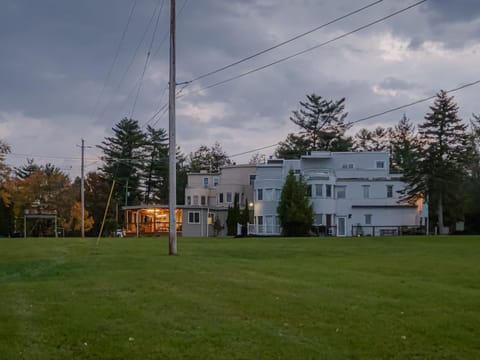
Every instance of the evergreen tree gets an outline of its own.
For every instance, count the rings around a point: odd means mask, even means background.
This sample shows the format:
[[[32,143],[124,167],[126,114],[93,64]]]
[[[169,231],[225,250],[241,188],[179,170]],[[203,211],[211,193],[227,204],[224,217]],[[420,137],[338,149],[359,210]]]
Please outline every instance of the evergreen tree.
[[[210,172],[219,172],[220,167],[232,164],[231,160],[218,142],[217,142],[211,147],[209,147],[204,145],[200,146],[197,150],[189,155],[190,166],[190,171],[195,172],[199,172],[203,170]]]
[[[227,211],[227,217],[226,221],[227,225],[227,235],[235,236],[237,233],[237,224],[242,222],[241,221],[241,213],[239,205],[239,195],[237,192],[234,197],[234,202],[233,207],[229,207]]]
[[[397,125],[389,131],[390,140],[391,156],[390,164],[391,170],[398,171],[403,173],[407,171],[413,171],[415,154],[418,144],[414,126],[408,117],[404,114]]]
[[[127,204],[130,205],[140,203],[141,196],[140,185],[140,171],[144,168],[143,159],[144,158],[143,147],[145,143],[145,135],[141,130],[137,120],[124,118],[112,129],[115,134],[111,137],[106,137],[102,144],[97,146],[102,150],[104,154],[102,158],[104,164],[100,169],[107,180],[111,183],[115,178],[116,184],[114,191],[114,198],[119,205]]]
[[[284,236],[302,236],[308,234],[313,224],[313,209],[308,196],[308,187],[301,177],[297,180],[293,170],[290,170],[287,176],[282,190],[279,204],[277,209]]]
[[[473,151],[473,158],[469,173],[470,173],[467,194],[468,192],[468,197],[467,208],[465,218],[465,232],[479,234],[480,232],[480,223],[478,220],[480,217],[480,115],[472,114],[473,118],[471,120],[471,139]]]
[[[146,159],[144,168],[142,174],[142,179],[145,187],[144,202],[147,204],[151,203],[164,204],[168,203],[168,147],[168,136],[165,129],[159,129],[157,130],[150,126],[147,126],[146,135],[146,140],[144,146],[144,151]]]
[[[295,124],[301,128],[299,135],[290,134],[285,142],[280,143],[276,151],[277,157],[284,158],[299,157],[309,151],[323,150],[326,151],[346,151],[352,148],[352,138],[345,137],[345,133],[351,126],[345,122],[347,114],[345,111],[345,98],[335,101],[323,99],[322,97],[315,94],[307,95],[307,101],[300,103],[301,109],[293,111],[290,120]],[[299,154],[300,150],[304,153]]]
[[[437,95],[434,103],[430,108],[430,112],[426,114],[424,123],[418,125],[419,139],[419,145],[415,158],[415,166],[406,170],[405,177],[408,183],[404,193],[406,199],[413,200],[420,195],[428,199],[430,213],[436,215],[438,227],[442,230],[444,226],[444,214],[451,220],[455,221],[463,216],[465,203],[465,183],[468,173],[468,168],[471,163],[473,151],[470,138],[466,131],[467,127],[458,116],[458,105],[453,101],[453,97],[449,97],[445,91],[440,91]]]
[[[241,212],[240,220],[239,223],[243,225],[247,225],[250,221],[250,210],[248,204],[248,199],[246,199],[244,207],[242,211]]]
[[[284,142],[280,142],[279,146],[275,152],[275,157],[283,159],[299,159],[302,155],[306,155],[310,149],[310,145],[308,139],[290,132]]]
[[[379,126],[372,131],[364,128],[358,131],[354,138],[354,151],[388,151],[390,146],[389,139],[389,130],[391,129],[386,129],[380,126]]]

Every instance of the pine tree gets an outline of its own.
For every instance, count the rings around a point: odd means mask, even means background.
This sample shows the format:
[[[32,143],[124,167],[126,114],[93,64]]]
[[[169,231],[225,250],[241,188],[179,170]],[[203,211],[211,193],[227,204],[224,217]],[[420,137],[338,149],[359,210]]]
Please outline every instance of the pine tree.
[[[313,224],[313,208],[308,197],[308,187],[301,177],[297,180],[293,170],[290,170],[286,178],[284,185],[282,189],[280,201],[277,209],[284,236],[300,236],[308,234]]]
[[[286,141],[281,143],[276,151],[277,157],[284,158],[297,158],[309,151],[323,150],[326,151],[346,151],[351,149],[352,145],[352,139],[345,136],[345,132],[351,127],[345,121],[347,114],[345,111],[345,98],[335,101],[325,99],[315,94],[307,95],[307,101],[299,103],[302,109],[293,111],[290,120],[295,124],[301,128],[299,135],[289,134]]]
[[[221,167],[232,163],[225,151],[221,147],[220,143],[216,142],[212,147],[209,147],[204,145],[200,146],[197,150],[189,155],[190,165],[190,170],[193,172],[200,172],[201,170],[205,170],[209,172],[218,172]]]
[[[234,197],[234,202],[233,207],[229,207],[227,211],[227,217],[226,221],[227,225],[227,235],[230,235],[235,236],[237,233],[237,224],[242,222],[241,221],[241,213],[239,205],[239,195],[237,192]]]
[[[138,121],[132,119],[124,118],[113,128],[114,136],[105,138],[101,145],[97,145],[104,153],[103,159],[104,165],[100,168],[107,180],[111,182],[116,178],[116,185],[114,191],[114,197],[119,204],[125,204],[130,205],[140,203],[141,196],[140,185],[140,172],[144,166],[143,161],[144,158],[143,147],[145,143],[145,135],[141,130]]]
[[[391,170],[398,171],[403,173],[409,170],[413,170],[415,153],[418,147],[418,141],[415,132],[415,128],[408,117],[404,114],[397,125],[389,131],[391,154],[391,160],[390,162]]]
[[[444,229],[444,214],[453,221],[463,216],[465,201],[464,185],[467,178],[467,171],[472,158],[472,150],[470,138],[466,131],[467,127],[458,116],[458,105],[454,102],[453,97],[449,97],[445,91],[440,91],[437,95],[434,103],[430,108],[430,112],[426,114],[424,123],[418,125],[419,141],[419,147],[415,157],[415,166],[406,170],[405,177],[409,184],[404,192],[405,198],[413,200],[419,196],[427,197],[429,205],[430,213],[435,213],[440,230]]]
[[[145,204],[153,203],[162,204],[168,203],[168,136],[166,130],[161,128],[157,130],[150,126],[147,126],[146,133],[146,139],[143,150],[146,158],[145,164],[142,173],[142,178],[145,190],[144,197]]]
[[[389,129],[386,129],[380,126],[379,126],[372,131],[364,128],[360,130],[357,133],[354,138],[354,151],[388,151],[390,146],[389,139]]]

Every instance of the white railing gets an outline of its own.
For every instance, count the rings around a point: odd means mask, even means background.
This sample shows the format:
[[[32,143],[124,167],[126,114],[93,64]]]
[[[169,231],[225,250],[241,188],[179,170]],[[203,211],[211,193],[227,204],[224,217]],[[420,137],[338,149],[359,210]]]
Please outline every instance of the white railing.
[[[281,233],[281,227],[278,225],[266,225],[252,224],[248,224],[248,235],[280,235]]]

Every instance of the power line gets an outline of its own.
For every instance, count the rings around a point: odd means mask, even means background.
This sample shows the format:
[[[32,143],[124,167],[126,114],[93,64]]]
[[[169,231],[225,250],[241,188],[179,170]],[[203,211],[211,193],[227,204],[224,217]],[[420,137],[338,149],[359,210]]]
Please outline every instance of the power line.
[[[434,99],[438,95],[433,95],[396,107],[374,114],[364,117],[354,121],[349,122],[347,125],[350,125],[368,120],[378,117],[400,110]],[[277,146],[282,142],[280,142],[262,147],[257,148],[239,153],[229,156],[230,158],[239,156],[270,148]],[[473,81],[449,90],[445,91],[445,93],[451,93],[459,91],[472,86],[479,85],[480,83],[480,79]]]
[[[165,42],[169,34],[169,31],[167,30],[161,40],[157,48],[154,53],[154,56],[156,56]],[[184,1],[181,7],[177,13],[176,15],[177,19],[182,13],[188,2],[188,0],[184,0]]]
[[[143,82],[144,76],[149,62],[150,56],[158,26],[160,18],[164,3],[164,1],[163,1],[157,17],[154,29],[150,43],[145,61],[143,70],[141,75],[140,80],[135,98],[132,108],[130,116],[130,118],[132,118],[134,113],[137,102]]]
[[[324,42],[288,56],[275,61],[265,65],[261,66],[240,74],[195,90],[191,91],[190,94],[195,93],[218,86],[241,78],[252,74],[265,69],[272,66],[286,61],[334,42],[349,36],[386,20],[402,13],[413,8],[418,6],[424,3],[429,0],[421,0],[409,6],[378,19],[374,21],[343,34]]]
[[[153,124],[152,127],[154,127],[159,121],[165,115],[168,110],[168,102],[167,102],[158,109],[146,122],[143,126],[147,126],[152,120],[160,114],[160,115],[157,119]],[[189,84],[184,84],[184,86],[176,92],[176,97],[178,98],[179,96],[188,85]],[[168,89],[168,85],[164,90],[162,94],[160,102],[161,102],[167,89]]]
[[[350,125],[368,120],[384,115],[390,113],[406,108],[434,99],[438,95],[431,95],[433,96],[426,97],[412,102],[407,104],[396,107],[391,109],[362,118],[351,122],[347,125]],[[456,88],[444,92],[446,93],[450,93],[458,91],[472,86],[480,84],[480,79],[475,81],[465,84]]]
[[[14,153],[13,153],[5,154],[8,156],[18,157],[35,158],[47,159],[68,160],[79,160],[82,158],[78,157],[74,157],[56,156],[45,155],[35,154]],[[91,161],[98,159],[96,158],[84,158],[86,159],[93,160]]]
[[[300,34],[279,43],[266,49],[262,50],[229,64],[219,68],[198,76],[186,82],[187,83],[192,83],[230,68],[252,59],[256,57],[264,54],[301,38],[344,19],[361,12],[380,3],[385,0],[378,0],[376,1],[332,20]]]
[[[158,1],[150,18],[148,23],[138,44],[130,61],[122,75],[114,91],[115,93],[119,90],[132,66],[140,48],[143,43],[147,33],[152,23],[159,6],[161,3],[163,8],[165,0],[158,0]],[[113,97],[111,97],[109,102],[104,108],[99,117],[102,119],[106,111],[110,106],[113,100]],[[136,88],[136,83],[135,86]]]
[[[131,9],[125,26],[123,31],[112,62],[109,69],[106,77],[104,81],[102,89],[98,98],[97,99],[94,109],[91,115],[91,119],[92,118],[96,112],[104,92],[106,88],[106,86],[110,77],[119,55],[121,47],[130,24],[135,8],[137,4],[137,0],[134,0],[133,4]]]

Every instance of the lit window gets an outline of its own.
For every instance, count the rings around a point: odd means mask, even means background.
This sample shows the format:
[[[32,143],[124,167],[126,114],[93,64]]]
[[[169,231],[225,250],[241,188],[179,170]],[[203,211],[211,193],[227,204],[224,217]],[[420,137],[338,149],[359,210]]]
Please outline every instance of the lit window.
[[[392,198],[393,196],[393,185],[387,185],[387,198]]]
[[[191,224],[199,224],[200,222],[200,213],[197,211],[189,211],[188,214],[188,223]]]

